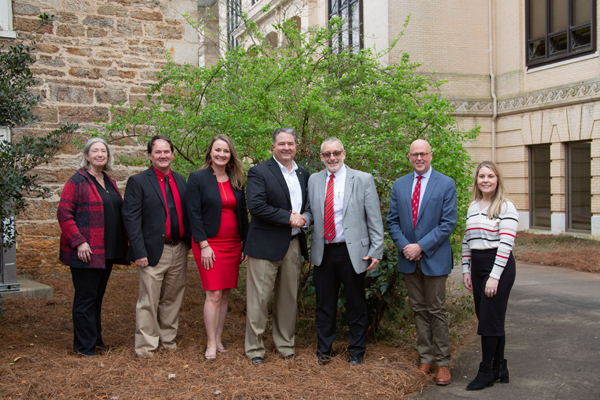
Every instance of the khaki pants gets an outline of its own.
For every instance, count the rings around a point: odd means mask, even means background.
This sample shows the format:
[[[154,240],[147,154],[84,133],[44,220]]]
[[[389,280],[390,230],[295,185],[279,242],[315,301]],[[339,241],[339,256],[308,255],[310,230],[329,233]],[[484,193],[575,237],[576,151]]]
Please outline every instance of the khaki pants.
[[[413,274],[404,274],[404,279],[408,292],[411,307],[414,313],[417,335],[417,348],[421,363],[433,365],[434,357],[438,366],[450,366],[450,352],[449,333],[445,303],[447,275],[437,276],[427,276],[422,273],[420,260]]]
[[[180,307],[184,296],[187,267],[188,246],[181,242],[174,246],[165,244],[161,258],[157,265],[144,268],[138,268],[140,280],[138,301],[136,307],[136,326],[135,341],[136,353],[140,354],[158,349],[160,343],[166,348],[175,349],[176,345],[175,338],[177,333]]]
[[[295,328],[297,305],[297,299],[299,280],[301,269],[299,240],[296,238],[291,241],[286,256],[281,261],[273,261],[249,257],[247,269],[247,311],[245,349],[247,358],[264,357],[265,351],[263,336],[267,324],[268,314],[268,302],[273,291],[275,295],[273,311],[273,338],[276,348],[283,357],[294,353]]]

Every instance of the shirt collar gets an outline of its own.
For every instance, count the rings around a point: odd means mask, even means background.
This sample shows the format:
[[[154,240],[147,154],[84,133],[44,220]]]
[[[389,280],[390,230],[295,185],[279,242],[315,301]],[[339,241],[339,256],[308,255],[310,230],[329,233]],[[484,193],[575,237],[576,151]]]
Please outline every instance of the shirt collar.
[[[430,177],[432,173],[433,169],[433,167],[430,167],[428,171],[422,175],[421,175],[423,178],[428,180]],[[414,179],[416,179],[418,175],[415,171],[414,174]]]
[[[159,179],[160,180],[164,180],[165,176],[167,175],[171,178],[169,179],[172,180],[172,172],[170,168],[168,174],[164,174],[164,173],[160,171],[153,166],[152,167],[156,174]]]
[[[344,175],[346,171],[346,166],[345,164],[336,172],[335,173],[335,178],[338,178]],[[329,178],[330,177],[332,173],[328,170],[326,169],[327,178]]]
[[[289,171],[287,167],[282,164],[274,157],[272,158],[275,160],[282,172],[282,173],[286,174],[290,174],[296,171],[298,168],[297,164],[292,160],[293,165],[291,171]]]

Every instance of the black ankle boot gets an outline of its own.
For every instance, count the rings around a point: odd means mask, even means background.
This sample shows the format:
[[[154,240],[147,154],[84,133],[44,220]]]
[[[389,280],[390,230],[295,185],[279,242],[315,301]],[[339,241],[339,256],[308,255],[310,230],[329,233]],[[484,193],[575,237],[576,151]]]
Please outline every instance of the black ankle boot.
[[[508,360],[504,359],[497,362],[494,360],[492,367],[493,372],[494,380],[500,380],[500,383],[509,383],[509,372],[507,368],[507,361]]]
[[[480,363],[479,370],[477,375],[475,379],[467,386],[466,390],[470,391],[475,390],[481,390],[489,386],[493,386],[494,382],[494,376],[490,365],[485,365],[482,363]]]

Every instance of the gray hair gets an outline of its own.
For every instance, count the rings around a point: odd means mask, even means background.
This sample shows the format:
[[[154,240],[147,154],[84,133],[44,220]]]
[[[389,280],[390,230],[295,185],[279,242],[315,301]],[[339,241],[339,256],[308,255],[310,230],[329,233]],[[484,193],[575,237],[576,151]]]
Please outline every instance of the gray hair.
[[[332,143],[339,142],[341,146],[341,150],[343,151],[344,150],[344,146],[340,139],[339,139],[335,137],[329,137],[325,139],[321,145],[320,150],[322,153],[323,149],[323,145],[326,143]]]
[[[277,139],[277,136],[281,133],[287,133],[293,135],[295,143],[298,144],[298,137],[296,132],[294,129],[287,127],[282,127],[284,128],[279,128],[274,131],[273,136],[273,144],[275,144]]]
[[[81,168],[87,171],[89,167],[89,163],[85,156],[88,155],[91,146],[96,143],[102,143],[105,147],[107,151],[107,162],[103,168],[104,171],[109,171],[112,169],[114,158],[110,147],[106,141],[99,137],[95,137],[90,139],[85,145],[83,149],[82,158],[80,164]]]

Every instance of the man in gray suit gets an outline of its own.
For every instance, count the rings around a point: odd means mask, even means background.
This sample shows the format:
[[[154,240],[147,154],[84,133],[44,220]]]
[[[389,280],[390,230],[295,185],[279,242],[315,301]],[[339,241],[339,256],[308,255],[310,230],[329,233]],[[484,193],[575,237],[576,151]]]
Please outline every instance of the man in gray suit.
[[[451,381],[449,368],[450,358],[449,331],[445,303],[446,280],[453,267],[453,261],[450,237],[455,227],[457,216],[457,194],[454,180],[434,170],[431,166],[433,155],[429,142],[423,140],[416,140],[411,145],[408,156],[415,171],[396,180],[393,186],[387,220],[388,231],[398,249],[399,271],[403,274],[411,306],[414,312],[417,335],[417,348],[420,358],[420,371],[425,375],[432,373],[434,359],[438,367],[435,382],[439,385],[448,385]]]
[[[308,184],[308,194],[310,209],[303,214],[309,223],[314,222],[313,234],[311,244],[311,261],[315,266],[313,275],[317,298],[316,321],[318,340],[317,354],[319,364],[324,365],[334,356],[332,345],[336,335],[336,322],[337,304],[340,282],[344,284],[349,315],[349,365],[357,365],[362,363],[366,347],[366,336],[368,325],[364,283],[366,272],[376,268],[383,255],[383,226],[380,210],[380,204],[373,177],[369,174],[351,169],[344,165],[346,152],[341,141],[336,138],[328,138],[322,143],[320,156],[326,167],[323,171],[311,175]]]

